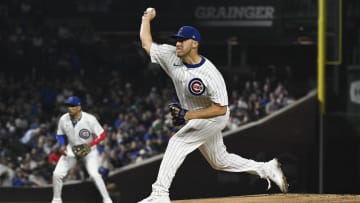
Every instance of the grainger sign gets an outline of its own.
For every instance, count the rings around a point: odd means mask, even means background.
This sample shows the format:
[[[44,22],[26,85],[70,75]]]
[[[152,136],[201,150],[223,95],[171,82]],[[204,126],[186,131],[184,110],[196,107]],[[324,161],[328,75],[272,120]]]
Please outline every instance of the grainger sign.
[[[274,17],[276,9],[273,5],[258,5],[260,6],[252,5],[247,5],[243,6],[241,5],[219,6],[206,6],[200,5],[195,8],[194,15],[195,19],[199,25],[206,26],[221,27],[225,26],[232,27],[271,27],[273,24]]]
[[[248,27],[261,28],[270,28],[274,26],[275,20],[279,19],[281,13],[277,6],[277,0],[213,0],[211,1],[199,0],[193,2],[192,6],[193,12],[193,19],[195,23],[201,26],[208,27],[233,27],[244,28]]]

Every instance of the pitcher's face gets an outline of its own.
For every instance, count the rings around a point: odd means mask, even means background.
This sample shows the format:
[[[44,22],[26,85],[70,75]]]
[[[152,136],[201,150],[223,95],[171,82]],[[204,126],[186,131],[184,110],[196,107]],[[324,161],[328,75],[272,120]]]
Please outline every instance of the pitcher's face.
[[[192,50],[196,49],[198,43],[195,41],[191,39],[177,39],[176,44],[176,55],[179,57],[184,57],[190,54]]]

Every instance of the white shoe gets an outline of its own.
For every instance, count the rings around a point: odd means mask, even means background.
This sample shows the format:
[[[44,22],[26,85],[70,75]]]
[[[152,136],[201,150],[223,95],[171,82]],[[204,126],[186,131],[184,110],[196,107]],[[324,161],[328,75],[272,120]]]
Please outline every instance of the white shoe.
[[[171,203],[169,196],[162,196],[154,195],[150,195],[150,196],[146,198],[139,202],[137,203]]]
[[[52,198],[54,199],[50,202],[53,203],[62,203],[62,199],[58,198]]]
[[[107,199],[103,199],[103,203],[113,203],[113,201],[109,198]]]
[[[281,165],[276,158],[275,158],[270,161],[266,163],[265,164],[265,177],[264,177],[268,182],[268,191],[271,187],[271,183],[270,180],[274,182],[279,188],[282,191],[280,192],[287,193],[288,191],[288,184],[286,178],[283,173],[280,166],[282,166]]]

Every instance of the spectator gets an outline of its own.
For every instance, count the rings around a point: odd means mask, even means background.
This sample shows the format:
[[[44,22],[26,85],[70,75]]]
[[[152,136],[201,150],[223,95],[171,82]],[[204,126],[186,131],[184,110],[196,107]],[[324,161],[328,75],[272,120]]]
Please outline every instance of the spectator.
[[[270,114],[278,110],[279,108],[280,110],[280,106],[278,106],[277,101],[274,94],[272,94],[274,93],[270,94],[270,101],[266,104],[265,109],[266,114]]]
[[[12,180],[12,185],[15,187],[19,187],[31,185],[30,184],[28,180],[27,174],[22,171],[22,169],[18,168],[15,171],[15,175]]]

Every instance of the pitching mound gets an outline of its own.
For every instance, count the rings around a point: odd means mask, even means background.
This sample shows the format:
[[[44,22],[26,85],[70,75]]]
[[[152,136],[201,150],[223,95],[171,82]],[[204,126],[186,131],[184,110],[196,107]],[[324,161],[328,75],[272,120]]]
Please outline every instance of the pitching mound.
[[[266,195],[251,195],[234,197],[218,198],[199,199],[187,200],[182,200],[172,201],[175,203],[241,203],[282,203],[341,203],[360,203],[360,195],[352,195],[330,194],[273,194],[269,195],[265,194]]]

